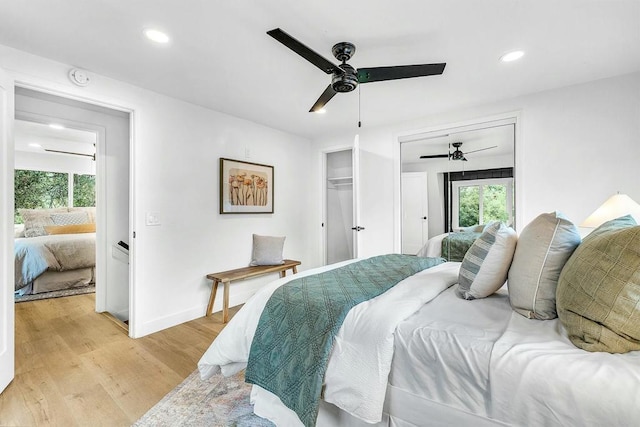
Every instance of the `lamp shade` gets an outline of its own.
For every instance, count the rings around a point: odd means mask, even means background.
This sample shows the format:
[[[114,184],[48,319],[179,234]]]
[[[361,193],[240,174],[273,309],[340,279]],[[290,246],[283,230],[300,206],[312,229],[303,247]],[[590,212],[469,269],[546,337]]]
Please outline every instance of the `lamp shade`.
[[[608,199],[588,217],[584,221],[580,226],[588,228],[595,228],[608,221],[614,219],[627,215],[632,215],[636,221],[640,223],[640,204],[637,203],[625,194],[616,194]]]

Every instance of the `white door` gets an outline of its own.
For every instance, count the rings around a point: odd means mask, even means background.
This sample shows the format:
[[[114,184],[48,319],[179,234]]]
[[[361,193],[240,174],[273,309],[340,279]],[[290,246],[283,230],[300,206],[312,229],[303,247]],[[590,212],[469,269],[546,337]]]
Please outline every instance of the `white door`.
[[[428,222],[427,217],[428,207],[427,172],[411,172],[409,173],[403,173],[401,181],[402,199],[402,253],[414,255],[422,248],[428,239]]]
[[[14,306],[13,291],[14,285],[13,226],[14,186],[13,182],[14,158],[13,126],[14,96],[14,87],[13,80],[0,68],[0,195],[0,243],[2,247],[0,265],[0,392],[4,390],[14,377]]]

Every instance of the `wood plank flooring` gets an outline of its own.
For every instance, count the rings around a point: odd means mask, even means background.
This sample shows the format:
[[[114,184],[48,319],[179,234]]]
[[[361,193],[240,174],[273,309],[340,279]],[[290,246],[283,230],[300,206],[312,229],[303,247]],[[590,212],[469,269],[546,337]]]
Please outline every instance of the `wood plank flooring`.
[[[130,426],[165,395],[196,369],[196,364],[213,339],[223,328],[221,313],[215,313],[212,317],[199,319],[135,340],[128,337],[121,328],[105,316],[94,312],[95,293],[69,297],[20,303],[15,305],[16,317],[16,377],[0,396],[0,426]],[[229,309],[231,317],[239,307]]]

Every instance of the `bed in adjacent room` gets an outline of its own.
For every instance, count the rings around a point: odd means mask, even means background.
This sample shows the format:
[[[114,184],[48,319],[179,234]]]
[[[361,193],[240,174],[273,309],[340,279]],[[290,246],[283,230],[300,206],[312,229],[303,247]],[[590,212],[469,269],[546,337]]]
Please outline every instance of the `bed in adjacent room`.
[[[33,295],[38,294],[43,297],[52,292],[90,287],[95,284],[95,240],[96,242],[94,208],[61,208],[57,209],[21,209],[20,212],[24,221],[24,226],[16,225],[16,237],[14,242],[15,264],[15,296]]]
[[[247,381],[254,384],[251,395],[255,413],[282,426],[317,425],[321,426],[520,425],[634,425],[640,417],[640,271],[640,226],[627,219],[609,222],[596,230],[581,243],[576,227],[559,213],[539,215],[517,238],[514,231],[501,224],[489,225],[468,251],[461,263],[436,261],[405,278],[386,291],[350,308],[329,344],[330,354],[321,373],[316,403],[306,400],[307,389],[317,382],[299,362],[283,378],[270,370],[292,351],[313,356],[317,351],[316,345],[295,349],[298,340],[323,317],[330,317],[307,297],[302,299],[309,318],[297,320],[292,336],[279,336],[280,323],[287,323],[290,309],[278,304],[265,322],[265,315],[287,286],[298,286],[295,281],[315,282],[319,287],[319,306],[334,298],[324,290],[331,277],[351,266],[358,269],[359,259],[307,271],[272,282],[254,295],[219,334],[198,364],[202,379],[217,374],[230,375],[245,369]],[[413,264],[408,255],[382,259],[392,276],[388,262]],[[593,290],[576,300],[574,288]],[[620,300],[608,298],[608,287],[615,288]],[[285,386],[269,383],[270,377],[286,382]],[[301,391],[292,397],[286,392],[294,387]]]

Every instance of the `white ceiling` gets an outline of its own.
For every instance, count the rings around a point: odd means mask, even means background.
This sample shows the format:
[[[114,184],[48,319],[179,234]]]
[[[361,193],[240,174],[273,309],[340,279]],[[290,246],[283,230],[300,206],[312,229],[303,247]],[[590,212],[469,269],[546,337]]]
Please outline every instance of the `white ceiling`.
[[[453,152],[455,148],[449,145],[455,142],[462,142],[463,144],[460,148],[468,159],[473,159],[487,157],[514,156],[514,125],[503,125],[499,126],[458,132],[452,132],[446,135],[403,143],[401,147],[401,161],[403,165],[414,163],[423,164],[429,164],[429,162],[440,162],[444,159],[420,159],[420,156],[425,155],[445,154]]]
[[[40,153],[46,153],[46,150],[55,150],[89,155],[95,153],[96,133],[69,128],[59,129],[53,129],[47,124],[40,123],[22,120],[16,120],[14,128],[15,151],[22,151]],[[54,153],[57,155],[69,155],[67,154]]]
[[[358,50],[349,63],[355,67],[363,67],[442,62],[448,63],[443,75],[361,85],[361,119],[365,128],[421,117],[448,110],[640,70],[640,0],[496,0],[488,1],[466,0],[351,1],[239,0],[234,1],[104,0],[40,0],[18,1],[0,0],[0,43],[217,110],[310,138],[323,134],[358,128],[358,92],[339,94],[328,104],[324,116],[307,112],[331,78],[265,34],[267,30],[279,27],[332,61],[331,46],[338,41],[352,41]],[[142,37],[142,30],[152,27],[167,31],[172,41],[166,46],[154,45]],[[503,53],[516,49],[527,52],[522,60],[507,64],[497,61]]]

